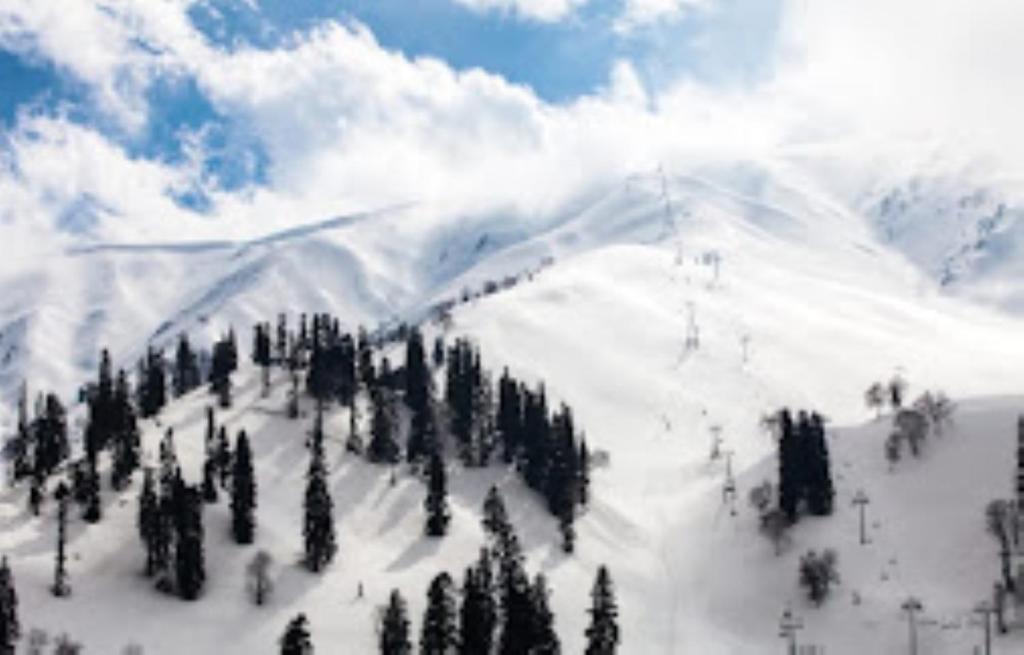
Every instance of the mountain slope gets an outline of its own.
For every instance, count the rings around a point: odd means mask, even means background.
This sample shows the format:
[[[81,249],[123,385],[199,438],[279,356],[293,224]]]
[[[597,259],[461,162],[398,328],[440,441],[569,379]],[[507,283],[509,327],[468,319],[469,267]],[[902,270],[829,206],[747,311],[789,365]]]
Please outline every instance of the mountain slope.
[[[509,275],[521,276],[512,288],[457,303],[445,325],[430,324],[427,334],[468,335],[479,343],[487,366],[546,383],[551,401],[567,400],[592,446],[609,453],[609,464],[594,473],[595,503],[579,521],[579,553],[570,559],[560,554],[554,523],[513,477],[500,470],[451,472],[455,517],[452,535],[437,544],[422,538],[422,485],[403,473],[392,489],[387,472],[341,454],[345,411],[330,415],[328,456],[340,528],[340,561],[324,578],[314,578],[296,567],[306,422],[283,419],[283,380],[269,399],[259,399],[256,372],[245,366],[236,381],[241,392],[227,422],[253,435],[260,487],[260,546],[272,550],[281,570],[277,597],[265,611],[252,608],[243,597],[243,569],[252,551],[228,544],[225,504],[206,512],[210,584],[207,598],[194,606],[157,595],[138,574],[142,559],[133,526],[135,488],[107,505],[107,518],[97,527],[73,527],[72,600],[55,602],[45,590],[52,568],[53,519],[26,520],[24,489],[4,494],[0,548],[12,555],[27,611],[39,625],[68,630],[98,652],[114,652],[131,638],[152,653],[177,652],[176,631],[186,624],[196,653],[238,649],[270,653],[286,621],[299,610],[308,613],[319,650],[371,652],[374,609],[393,585],[407,591],[417,626],[428,579],[442,567],[458,576],[482,544],[478,509],[491,482],[504,486],[534,570],[550,576],[557,624],[566,652],[580,651],[589,586],[597,564],[608,563],[619,589],[626,653],[762,653],[777,646],[777,616],[788,602],[805,615],[806,634],[835,653],[900,652],[906,631],[897,606],[907,592],[919,593],[937,617],[962,616],[986,593],[994,577],[995,549],[981,528],[984,500],[1010,492],[1015,415],[1024,378],[1020,319],[943,294],[904,254],[879,241],[871,223],[790,167],[744,164],[691,171],[687,175],[639,176],[593,195],[573,211],[511,225],[504,215],[444,217],[420,208],[404,208],[243,243],[105,245],[61,254],[4,285],[4,341],[18,348],[2,370],[7,393],[26,372],[34,384],[69,389],[91,372],[97,348],[105,344],[129,364],[151,338],[165,342],[183,328],[203,339],[234,323],[246,353],[249,323],[284,312],[332,310],[352,325],[426,316],[435,304]],[[837,516],[798,525],[792,551],[776,559],[744,504],[734,519],[721,506],[722,462],[708,462],[712,426],[720,426],[738,476],[740,497],[773,471],[772,442],[758,427],[760,416],[783,405],[822,411],[839,427],[831,439],[839,496]],[[863,390],[900,370],[915,388],[942,388],[955,397],[1007,396],[961,404],[955,431],[929,445],[927,456],[888,475],[881,456],[885,422],[864,425]],[[839,548],[843,586],[821,611],[807,608],[796,587],[796,556],[819,544]],[[174,425],[189,478],[198,479],[205,394],[197,391],[146,428],[151,457],[163,427]],[[870,493],[881,521],[872,548],[857,548],[850,494],[861,486]],[[960,629],[934,630],[928,652],[962,652],[974,634],[962,622]],[[686,348],[691,315],[700,346]],[[353,600],[358,581],[366,583],[367,601]],[[848,601],[853,588],[865,599],[856,609]]]

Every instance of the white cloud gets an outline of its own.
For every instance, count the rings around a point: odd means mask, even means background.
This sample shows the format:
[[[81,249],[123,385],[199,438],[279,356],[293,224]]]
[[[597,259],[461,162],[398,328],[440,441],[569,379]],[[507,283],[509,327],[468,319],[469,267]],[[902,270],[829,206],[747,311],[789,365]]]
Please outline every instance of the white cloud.
[[[1017,148],[1017,117],[1024,114],[1024,99],[1013,69],[1024,53],[1015,36],[1024,22],[1015,1],[990,0],[983,12],[972,3],[941,0],[897,4],[866,0],[855,5],[841,1],[787,5],[775,75],[754,87],[718,88],[686,80],[662,89],[645,89],[628,61],[617,62],[604,90],[567,104],[551,105],[526,88],[480,70],[457,71],[436,58],[411,59],[381,46],[366,28],[328,23],[273,51],[239,47],[228,53],[209,46],[188,22],[183,3],[116,3],[119,19],[111,25],[99,9],[76,35],[75,50],[59,47],[71,29],[58,14],[38,9],[34,3],[4,6],[0,34],[74,71],[117,111],[145,115],[138,93],[155,74],[192,74],[213,103],[268,150],[268,183],[230,193],[213,188],[201,175],[202,146],[190,145],[193,160],[174,166],[133,158],[93,130],[58,118],[23,118],[7,145],[7,173],[0,178],[0,201],[6,230],[28,235],[26,225],[50,223],[78,198],[91,197],[105,217],[98,234],[113,238],[172,238],[257,233],[342,212],[418,200],[462,211],[509,210],[524,217],[552,212],[588,189],[655,166],[766,156],[825,141],[858,142],[854,153],[889,153],[893,142],[909,138],[955,138],[972,157]],[[212,198],[208,218],[177,207],[170,196],[197,185]],[[125,75],[136,81],[126,91],[112,82]],[[145,34],[146,49],[133,45],[136,31]]]
[[[39,2],[35,0],[6,0],[0,8],[0,47],[32,56],[43,56],[59,68],[88,85],[101,109],[115,117],[125,129],[134,130],[142,126],[147,116],[145,93],[155,75],[173,72],[180,66],[183,56],[205,48],[202,38],[192,27],[184,10],[194,0],[170,0],[166,2],[150,2],[142,0],[110,0],[103,2]]]
[[[587,3],[590,0],[453,0],[459,4],[478,12],[497,11],[516,15],[522,18],[544,22],[554,22],[568,17],[577,8]]]
[[[616,30],[620,32],[630,32],[640,27],[654,23],[672,21],[681,19],[689,11],[699,9],[707,9],[711,4],[713,0],[624,0],[624,5],[622,11],[615,24]]]
[[[973,154],[1005,156],[1024,149],[1024,132],[1017,127],[1024,112],[1024,87],[1020,82],[1019,62],[1024,61],[1024,5],[1017,0],[904,0],[895,3],[882,0],[799,2],[792,0],[785,11],[777,77],[780,92],[807,106],[819,124],[832,123],[832,128],[891,138],[924,138],[951,142]]]

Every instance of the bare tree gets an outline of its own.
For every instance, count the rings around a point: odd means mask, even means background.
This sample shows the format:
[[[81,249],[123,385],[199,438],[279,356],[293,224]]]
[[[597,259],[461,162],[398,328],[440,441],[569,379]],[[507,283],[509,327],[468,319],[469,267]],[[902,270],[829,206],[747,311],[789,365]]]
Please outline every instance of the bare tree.
[[[800,585],[806,588],[810,600],[820,606],[828,595],[831,585],[840,581],[837,570],[837,555],[833,549],[827,549],[820,554],[813,550],[808,551],[801,559],[799,569],[799,579]]]
[[[258,606],[263,606],[273,591],[273,583],[271,577],[271,569],[273,562],[272,556],[264,550],[259,550],[247,566],[248,588],[254,603]]]
[[[886,388],[879,382],[875,382],[865,391],[865,403],[869,409],[874,409],[876,413],[876,418],[880,416],[886,400]]]

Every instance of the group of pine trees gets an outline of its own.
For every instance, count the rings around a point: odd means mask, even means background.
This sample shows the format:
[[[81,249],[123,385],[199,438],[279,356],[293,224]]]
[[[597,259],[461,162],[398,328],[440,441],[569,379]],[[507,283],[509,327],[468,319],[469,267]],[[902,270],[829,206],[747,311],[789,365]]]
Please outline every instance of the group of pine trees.
[[[257,525],[256,517],[257,487],[250,443],[245,430],[239,431],[232,449],[225,426],[216,427],[213,408],[208,408],[202,481],[200,485],[191,485],[184,482],[176,451],[173,429],[168,429],[159,447],[159,470],[146,468],[138,505],[138,530],[146,555],[145,574],[155,578],[158,589],[177,593],[186,600],[194,600],[201,594],[206,578],[204,548],[203,504],[217,503],[221,492],[228,493],[231,519],[230,532],[235,542],[242,545],[254,543]]]
[[[44,497],[47,480],[70,455],[66,410],[56,395],[51,393],[39,396],[36,401],[34,415],[29,419],[27,393],[23,388],[19,403],[16,433],[8,440],[5,447],[10,469],[9,473],[12,485],[27,479],[30,485],[29,504],[33,513],[38,515]]]
[[[354,336],[341,330],[337,319],[323,313],[312,317],[300,316],[297,331],[289,331],[287,320],[279,316],[275,342],[269,322],[254,327],[252,360],[263,369],[264,385],[269,384],[269,370],[275,363],[288,369],[293,379],[288,415],[299,417],[297,392],[300,371],[305,373],[305,389],[319,409],[334,401],[350,409],[350,425],[346,448],[374,463],[394,466],[404,460],[422,472],[428,489],[425,507],[427,514],[425,532],[433,537],[445,535],[449,519],[444,443],[449,442],[465,467],[485,467],[495,458],[515,467],[528,486],[544,496],[549,511],[558,519],[566,553],[575,550],[574,520],[580,508],[587,503],[589,492],[589,455],[585,440],[576,430],[571,409],[564,405],[550,412],[543,384],[533,390],[504,371],[495,390],[476,347],[467,339],[457,339],[448,348],[439,338],[429,353],[422,333],[417,327],[399,329],[395,336],[404,342],[405,364],[394,369],[386,355],[377,362],[374,343],[364,329]],[[368,434],[363,438],[357,418],[357,400],[362,396],[369,408]],[[444,394],[437,393],[434,373],[443,366]]]
[[[152,468],[145,469],[138,505],[137,529],[146,554],[144,571],[147,576],[154,578],[157,588],[168,593],[176,593],[185,600],[195,600],[201,595],[206,579],[203,515],[203,498],[200,487],[184,483],[176,451],[173,432],[169,428],[160,444],[160,461],[158,473]]]
[[[531,580],[526,572],[523,553],[499,492],[493,487],[485,499],[483,523],[489,541],[476,562],[466,569],[460,591],[447,571],[437,574],[428,585],[426,607],[419,630],[418,653],[429,655],[495,653],[499,655],[555,655],[561,652],[560,640],[554,626],[554,615],[549,604],[550,592],[545,576],[539,573]],[[587,655],[615,655],[621,639],[618,623],[618,609],[611,577],[603,565],[598,571],[591,593],[590,622],[585,632]],[[379,619],[378,648],[381,655],[411,655],[414,651],[414,639],[407,603],[398,589],[392,591]],[[299,614],[288,625],[280,642],[282,655],[312,655],[313,649],[309,623],[304,614]]]
[[[778,416],[778,442],[779,464],[778,501],[779,508],[790,523],[796,521],[803,507],[811,514],[820,516],[832,514],[835,493],[831,473],[829,453],[823,419],[815,412],[798,411],[795,423],[789,409],[782,409]]]

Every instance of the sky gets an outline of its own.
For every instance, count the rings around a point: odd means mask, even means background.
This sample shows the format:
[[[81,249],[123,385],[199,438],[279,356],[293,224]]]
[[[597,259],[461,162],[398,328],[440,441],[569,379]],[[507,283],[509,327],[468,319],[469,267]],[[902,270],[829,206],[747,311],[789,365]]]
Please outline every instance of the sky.
[[[0,7],[0,230],[27,254],[47,240],[158,240],[251,235],[349,212],[407,202],[435,203],[453,213],[491,211],[526,217],[556,211],[593,188],[663,164],[773,157],[828,144],[845,157],[890,159],[897,153],[955,152],[960,159],[997,161],[1004,177],[1015,177],[1024,141],[1015,127],[1024,105],[1016,62],[1024,60],[1024,7],[1015,0],[861,0],[383,0],[6,0]]]

